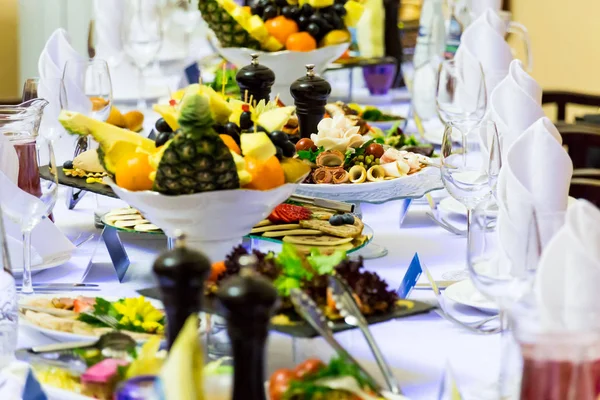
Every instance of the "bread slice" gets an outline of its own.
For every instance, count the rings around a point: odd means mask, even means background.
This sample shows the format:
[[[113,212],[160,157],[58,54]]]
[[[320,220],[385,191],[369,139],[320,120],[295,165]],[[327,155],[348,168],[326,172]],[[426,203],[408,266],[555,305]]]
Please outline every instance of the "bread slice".
[[[349,225],[333,226],[327,221],[317,220],[315,219],[300,221],[300,226],[303,228],[319,230],[326,234],[339,237],[346,238],[354,238],[360,236],[362,232],[364,225],[359,218],[355,218],[354,225]]]

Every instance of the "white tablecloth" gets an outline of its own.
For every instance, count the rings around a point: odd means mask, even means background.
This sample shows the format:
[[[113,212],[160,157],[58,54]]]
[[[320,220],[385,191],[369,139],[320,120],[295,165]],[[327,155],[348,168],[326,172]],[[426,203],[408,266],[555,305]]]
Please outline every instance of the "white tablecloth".
[[[498,370],[500,337],[474,335],[442,319],[435,312],[379,324],[371,327],[374,336],[383,350],[388,361],[393,367],[406,395],[415,400],[436,398],[445,366],[450,362],[460,387],[470,394],[467,398],[480,399],[484,398],[479,388],[496,381]],[[123,283],[118,282],[104,243],[99,238],[101,231],[93,227],[93,211],[99,209],[108,210],[126,205],[122,201],[88,193],[73,211],[67,210],[64,199],[65,191],[61,190],[61,196],[54,211],[56,223],[72,239],[83,233],[83,238],[94,232],[97,238],[79,247],[70,262],[63,266],[33,275],[34,282],[79,282],[93,254],[93,266],[85,282],[101,284],[101,291],[92,295],[136,296],[136,289],[154,286],[151,270],[152,263],[158,253],[167,248],[165,239],[141,239],[136,235],[122,235],[131,264]],[[399,223],[400,201],[395,201],[380,205],[362,204],[363,219],[375,231],[374,242],[387,248],[389,252],[385,258],[364,261],[367,268],[380,274],[393,288],[397,288],[415,252],[419,253],[420,258],[429,268],[435,278],[440,279],[443,272],[466,268],[466,238],[452,235],[431,222],[424,213],[429,209],[426,205],[413,203],[401,228]],[[290,337],[272,332],[269,339],[268,374],[278,368],[292,366],[293,349],[302,357],[315,356],[323,358],[332,353],[322,339],[298,340],[292,345]],[[337,334],[338,339],[370,370],[380,377],[372,356],[360,332],[356,330]],[[26,327],[19,327],[19,348],[54,343],[51,339]],[[426,290],[414,290],[410,298],[435,302],[433,294]],[[483,314],[461,307],[454,307],[455,312],[466,319],[478,318]],[[403,104],[389,110],[405,116],[407,106]],[[146,127],[150,128],[156,119],[147,114]]]

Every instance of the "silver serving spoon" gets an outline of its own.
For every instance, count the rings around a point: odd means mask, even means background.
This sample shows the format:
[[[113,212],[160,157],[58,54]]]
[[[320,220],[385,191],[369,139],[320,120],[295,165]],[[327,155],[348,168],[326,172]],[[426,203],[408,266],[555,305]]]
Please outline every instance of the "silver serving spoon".
[[[389,365],[386,361],[380,348],[376,342],[369,329],[368,324],[353,296],[352,290],[344,279],[335,275],[328,276],[329,286],[332,291],[332,296],[339,311],[347,324],[358,327],[363,334],[374,356],[388,386],[390,391],[395,394],[402,394],[400,387]]]

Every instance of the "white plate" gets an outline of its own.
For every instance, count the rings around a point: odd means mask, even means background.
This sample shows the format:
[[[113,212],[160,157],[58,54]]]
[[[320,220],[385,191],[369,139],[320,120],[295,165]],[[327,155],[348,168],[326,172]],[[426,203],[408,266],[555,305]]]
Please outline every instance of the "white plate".
[[[60,342],[67,342],[90,341],[99,339],[99,336],[91,335],[84,335],[65,332],[44,328],[41,327],[23,318],[19,318],[19,324],[30,328],[50,338]],[[43,294],[24,297],[20,297],[19,304],[26,304],[32,300],[30,299],[41,298],[52,298],[59,297],[66,298],[68,297],[77,299],[78,295],[71,295],[64,293],[57,293],[55,294]],[[108,301],[116,301],[123,297],[116,296],[85,296],[88,297],[101,297]],[[154,307],[162,309],[163,307],[161,302],[148,298],[146,298]]]
[[[438,207],[439,209],[448,213],[460,215],[466,217],[466,207],[461,203],[457,200],[452,197],[447,197],[439,202]],[[496,218],[498,214],[498,207],[494,204],[493,206],[487,209],[487,213],[491,218]]]
[[[34,273],[53,268],[58,267],[64,264],[70,260],[72,256],[72,251],[57,253],[47,257],[40,263],[32,266],[32,273]],[[14,275],[22,275],[24,269],[20,268],[13,268],[12,271]]]
[[[498,306],[493,302],[488,299],[476,289],[471,280],[468,279],[451,285],[443,291],[443,296],[447,299],[459,304],[467,306],[489,313],[498,313],[499,311]]]
[[[430,143],[441,147],[444,133],[444,126],[434,128],[426,129],[423,135],[423,138]],[[456,142],[459,142],[461,140],[460,133],[455,132],[452,139]]]
[[[367,182],[359,184],[299,184],[295,193],[306,196],[325,198],[330,200],[364,202],[371,203],[380,203],[388,201],[409,198],[415,199],[423,196],[431,191],[444,188],[440,176],[439,169],[434,167],[427,167],[414,174],[399,178],[376,182]]]

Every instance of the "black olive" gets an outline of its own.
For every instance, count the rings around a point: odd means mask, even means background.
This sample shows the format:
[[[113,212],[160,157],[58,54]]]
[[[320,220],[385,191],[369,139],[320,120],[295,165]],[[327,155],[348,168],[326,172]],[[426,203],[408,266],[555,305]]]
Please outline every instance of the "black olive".
[[[305,3],[301,8],[301,10],[302,14],[311,17],[309,16],[313,15],[314,11],[313,7],[311,6],[307,3]]]
[[[65,161],[63,165],[63,168],[68,169],[73,169],[74,165],[73,166],[73,161],[69,160],[67,161]]]
[[[244,130],[249,129],[252,125],[253,121],[252,120],[252,116],[251,112],[247,111],[245,111],[241,113],[240,118],[240,128]]]
[[[305,30],[309,23],[309,17],[304,15],[300,15],[297,19],[298,27],[299,25],[300,30]]]
[[[342,215],[337,214],[330,217],[329,222],[332,226],[340,226],[344,224],[343,217],[343,215]]]
[[[173,132],[172,128],[168,125],[164,119],[165,118],[160,118],[156,121],[155,126],[156,130],[159,132]]]
[[[283,156],[283,152],[281,148],[281,147],[276,146],[276,156],[278,160],[282,160]]]
[[[320,31],[319,25],[314,22],[310,22],[312,23],[309,23],[306,29],[306,30],[311,36],[315,37],[315,38],[319,36],[321,29]]]
[[[281,131],[274,131],[269,134],[271,141],[277,146],[281,146],[282,148],[285,143],[289,142],[289,139],[286,133]]]
[[[265,7],[263,14],[263,20],[267,21],[265,20],[271,19],[277,17],[278,13],[277,7],[273,5],[268,5],[270,6]]]
[[[333,10],[338,14],[336,15],[342,16],[346,15],[347,12],[344,6],[344,4],[340,3],[336,3],[335,5],[334,3]]]
[[[343,213],[342,218],[344,224],[353,225],[355,221],[355,219],[353,215],[351,214],[344,214]]]
[[[291,141],[287,141],[280,147],[282,147],[283,155],[290,158],[293,157],[296,151],[296,149],[295,145]]]
[[[224,133],[229,135],[233,137],[235,135],[239,136],[239,134],[241,130],[239,126],[232,122],[227,122],[224,126]]]
[[[155,141],[155,143],[156,147],[160,147],[162,146],[171,138],[172,132],[160,132]]]

